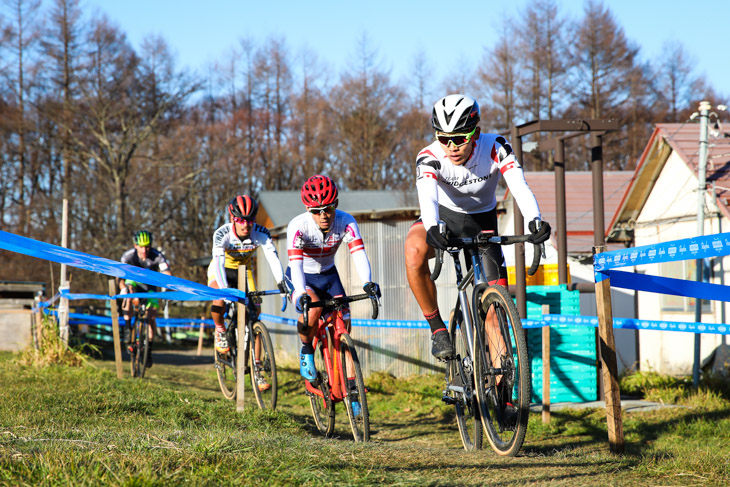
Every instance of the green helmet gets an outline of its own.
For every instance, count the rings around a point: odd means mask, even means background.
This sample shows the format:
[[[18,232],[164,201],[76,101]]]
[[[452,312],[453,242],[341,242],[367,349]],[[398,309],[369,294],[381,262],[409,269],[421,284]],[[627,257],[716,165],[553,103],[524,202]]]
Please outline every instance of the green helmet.
[[[152,235],[149,231],[143,230],[138,230],[134,235],[133,239],[135,244],[142,247],[149,246],[152,244]]]

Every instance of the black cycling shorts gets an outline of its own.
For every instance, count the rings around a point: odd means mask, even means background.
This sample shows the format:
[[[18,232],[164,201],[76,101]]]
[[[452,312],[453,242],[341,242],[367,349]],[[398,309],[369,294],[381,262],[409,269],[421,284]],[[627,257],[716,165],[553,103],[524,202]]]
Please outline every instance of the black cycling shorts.
[[[491,230],[498,235],[498,226],[496,209],[487,212],[471,214],[459,213],[439,205],[439,218],[444,221],[450,236],[458,238],[473,238],[483,230]],[[486,249],[482,255],[482,262],[487,279],[490,284],[496,282],[506,285],[508,276],[505,260],[500,246],[494,245]],[[467,260],[466,265],[467,269],[471,268],[471,262]],[[415,223],[422,223],[420,217]]]

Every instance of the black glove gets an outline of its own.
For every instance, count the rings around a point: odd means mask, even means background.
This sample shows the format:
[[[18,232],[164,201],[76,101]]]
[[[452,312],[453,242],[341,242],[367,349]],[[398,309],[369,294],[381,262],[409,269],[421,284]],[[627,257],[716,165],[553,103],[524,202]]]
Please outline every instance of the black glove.
[[[438,226],[433,226],[427,230],[426,241],[431,247],[442,250],[447,251],[448,241],[439,231]]]
[[[548,222],[539,220],[537,217],[528,223],[528,227],[531,233],[529,241],[534,244],[539,244],[549,239],[551,232],[551,228]]]
[[[289,294],[289,288],[287,285],[286,280],[283,280],[278,283],[278,287],[279,291],[283,294]]]
[[[300,313],[303,313],[304,311],[305,306],[308,306],[311,302],[311,297],[307,294],[305,293],[300,296],[297,300],[296,306],[296,310]]]
[[[366,293],[372,297],[382,298],[381,297],[381,293],[380,288],[378,284],[374,282],[367,282],[363,287],[363,289]]]

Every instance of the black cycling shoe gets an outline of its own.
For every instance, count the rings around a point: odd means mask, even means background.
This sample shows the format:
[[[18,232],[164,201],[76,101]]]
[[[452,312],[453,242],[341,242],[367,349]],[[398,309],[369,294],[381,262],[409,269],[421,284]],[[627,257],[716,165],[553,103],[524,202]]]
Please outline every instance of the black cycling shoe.
[[[151,368],[153,364],[152,355],[152,349],[151,342],[148,348],[148,350],[146,364],[147,369],[148,368]]]
[[[455,352],[448,333],[444,328],[432,334],[432,355],[440,360],[445,360],[454,356]]]
[[[511,431],[515,431],[519,415],[516,407],[510,403],[507,403],[504,408],[503,412],[502,421],[502,426],[504,430]]]

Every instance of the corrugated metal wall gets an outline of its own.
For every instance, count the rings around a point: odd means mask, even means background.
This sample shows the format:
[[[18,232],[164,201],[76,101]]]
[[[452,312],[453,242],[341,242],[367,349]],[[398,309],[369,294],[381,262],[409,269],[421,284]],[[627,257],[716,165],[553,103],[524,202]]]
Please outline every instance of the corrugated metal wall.
[[[409,288],[405,274],[404,251],[404,240],[413,221],[393,220],[378,220],[359,223],[373,272],[373,279],[380,284],[383,294],[379,320],[419,320],[425,323],[421,312]],[[373,372],[384,371],[399,377],[416,374],[440,372],[444,369],[431,355],[430,331],[426,328],[361,327],[356,325],[351,335],[359,344],[363,371],[366,376]],[[271,332],[278,359],[295,361],[301,346],[294,326],[271,323],[266,323]],[[437,283],[439,304],[444,320],[448,320],[449,314],[456,300],[455,275],[451,258],[447,256],[442,274]],[[342,246],[336,257],[336,265],[346,290],[353,295],[362,292],[361,282],[346,246]],[[256,283],[260,289],[272,289],[276,286],[261,252],[257,257],[260,266]],[[289,318],[297,318],[292,305],[282,314],[279,299],[266,298],[261,312]],[[352,319],[369,319],[371,310],[370,301],[363,301],[352,304]],[[286,240],[282,237],[276,241],[280,258],[285,267],[287,263]]]

